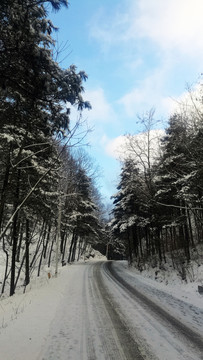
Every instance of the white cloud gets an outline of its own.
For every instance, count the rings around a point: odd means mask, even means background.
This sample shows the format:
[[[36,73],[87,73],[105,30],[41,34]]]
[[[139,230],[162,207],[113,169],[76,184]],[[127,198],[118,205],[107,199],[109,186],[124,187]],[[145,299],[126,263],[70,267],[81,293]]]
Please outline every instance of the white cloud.
[[[138,36],[147,37],[156,42],[164,50],[174,50],[196,56],[203,53],[203,45],[201,37],[203,30],[202,14],[203,12],[203,0],[169,0],[171,1],[155,0],[151,1],[145,0],[138,0],[139,8],[139,15],[134,14],[135,17],[128,30],[128,36],[134,38]]]
[[[202,123],[202,113],[203,109],[202,102],[202,95],[203,91],[202,86],[203,85],[201,82],[196,84],[192,87],[188,87],[182,94],[173,101],[173,113],[178,113],[185,116],[185,121],[187,117],[190,124],[191,124],[199,119]]]
[[[179,81],[179,86],[185,86],[180,82],[189,80],[193,76],[188,74],[193,70],[195,78],[202,67],[203,47],[202,37],[203,29],[203,23],[202,19],[203,9],[203,0],[123,0],[113,7],[114,12],[104,9],[100,10],[92,21],[90,29],[91,36],[97,40],[102,49],[108,52],[109,56],[116,53],[124,65],[123,68],[127,69],[126,79],[131,73],[131,89],[119,99],[118,103],[124,106],[125,114],[131,118],[135,117],[138,112],[147,110],[154,107],[166,117],[174,110],[174,102],[172,98],[177,92],[174,85],[174,95],[171,89],[167,94],[165,89],[172,84],[173,79],[178,78],[178,68],[181,73]],[[186,77],[182,80],[181,76]],[[142,73],[142,82],[140,79]],[[152,43],[153,47],[149,48]],[[135,85],[133,81],[137,81]]]
[[[83,117],[87,116],[88,120],[88,123],[90,120],[91,124],[100,123],[104,123],[115,120],[115,114],[113,109],[106,99],[104,94],[104,90],[101,88],[97,88],[97,89],[85,91],[85,99],[86,99],[91,103],[92,109],[89,111],[84,111],[83,116]]]
[[[106,151],[108,155],[118,160],[122,161],[129,157],[136,160],[139,166],[143,168],[143,164],[147,164],[148,150],[148,145],[150,149],[150,158],[151,164],[159,154],[160,148],[160,139],[164,136],[165,132],[163,129],[155,129],[150,131],[150,136],[148,140],[148,134],[145,132],[135,135],[120,136],[111,140],[109,140],[106,146]]]
[[[152,74],[144,79],[138,86],[132,89],[118,100],[119,104],[123,105],[126,113],[130,118],[134,118],[138,113],[138,109],[142,111],[150,110],[152,108],[158,109],[158,111],[166,116],[170,113],[173,108],[173,102],[168,93],[164,94],[166,90],[164,92],[164,85],[168,75],[168,66],[166,63],[165,66],[152,72]]]
[[[107,143],[106,141],[106,145],[105,149],[107,154],[112,157],[118,160],[122,159],[124,154],[126,150],[126,137],[122,135],[110,140],[109,139]]]
[[[109,12],[103,8],[92,21],[90,29],[91,36],[97,40],[102,50],[107,52],[109,57],[115,54],[122,61],[122,65],[116,70],[129,80],[130,90],[121,96],[118,103],[123,105],[127,116],[131,118],[135,117],[138,112],[147,110],[154,106],[163,116],[167,116],[174,110],[174,102],[171,97],[177,97],[177,88],[183,86],[185,81],[196,78],[202,67],[203,47],[202,37],[203,29],[203,23],[202,19],[203,9],[203,0],[172,0],[168,1],[164,0],[123,0],[113,7],[114,12]],[[177,79],[173,86],[174,91],[170,89],[168,94],[165,89],[171,87],[174,79]]]
[[[97,126],[96,137],[93,132],[94,141],[101,145],[110,156],[119,158],[119,152],[123,145],[124,137],[120,136],[112,140],[107,139],[104,127],[112,122],[116,127],[119,121],[124,124],[120,133],[124,133],[133,119],[139,114],[153,107],[156,109],[156,118],[164,117],[166,119],[175,110],[177,102],[172,98],[177,98],[177,94],[181,92],[186,80],[193,81],[202,66],[203,44],[201,37],[203,30],[202,16],[203,12],[203,0],[121,0],[106,8],[102,5],[89,26],[90,36],[98,41],[101,51],[105,52],[105,60],[115,61],[114,73],[121,77],[124,85],[115,89],[115,93],[119,94],[117,104],[110,105],[105,96],[102,88],[86,92],[86,98],[92,103],[93,109],[87,113],[88,120]],[[125,91],[128,85],[129,91]],[[117,119],[115,114],[117,110]]]
[[[102,49],[110,49],[113,45],[118,44],[122,47],[125,43],[129,43],[133,46],[132,40],[136,40],[146,38],[152,41],[158,45],[160,49],[168,52],[174,50],[178,52],[196,57],[203,55],[203,45],[202,41],[203,23],[202,19],[203,9],[203,0],[155,0],[151,1],[147,0],[130,0],[124,2],[123,6],[119,5],[114,8],[114,13],[111,15],[104,11],[99,11],[93,20],[90,26],[90,35],[99,41]]]
[[[171,115],[175,113],[190,114],[198,114],[198,110],[200,113],[200,107],[202,108],[201,94],[202,92],[202,85],[198,83],[192,88],[186,89],[183,93],[178,96],[173,97],[171,96],[162,96],[163,90],[162,86],[164,83],[164,74],[162,79],[156,76],[152,76],[144,80],[140,87],[134,88],[128,93],[123,96],[119,101],[120,104],[124,106],[125,111],[128,116],[132,118],[136,117],[138,113],[137,111],[138,107],[142,109],[143,107],[143,111],[148,110],[155,107],[155,119],[160,120],[168,119]],[[158,117],[162,114],[161,118]]]

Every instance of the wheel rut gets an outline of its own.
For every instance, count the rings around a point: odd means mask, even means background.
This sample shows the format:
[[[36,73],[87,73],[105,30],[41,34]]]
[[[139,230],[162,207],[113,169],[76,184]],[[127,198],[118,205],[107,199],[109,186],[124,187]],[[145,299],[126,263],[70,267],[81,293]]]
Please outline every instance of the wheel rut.
[[[101,262],[93,266],[93,285],[94,297],[97,296],[102,306],[106,310],[97,316],[101,317],[100,320],[103,324],[105,331],[103,331],[103,339],[104,345],[107,349],[105,351],[106,355],[105,359],[126,360],[143,360],[147,358],[142,354],[136,339],[132,336],[130,331],[127,325],[123,321],[119,315],[119,312],[116,308],[115,304],[112,300],[111,296],[106,287],[102,278],[101,269]],[[110,325],[106,327],[104,321]],[[101,310],[100,305],[97,309]],[[109,338],[110,340],[110,344],[108,344]]]
[[[114,270],[112,262],[106,262],[103,266],[105,273],[109,277],[128,293],[133,300],[138,303],[155,317],[163,323],[174,332],[177,332],[178,336],[183,338],[183,341],[187,343],[191,348],[195,348],[199,352],[201,360],[202,358],[203,351],[203,337],[199,334],[190,328],[174,317],[168,312],[155,303],[142,293],[138,291],[135,287],[132,286],[127,282]]]

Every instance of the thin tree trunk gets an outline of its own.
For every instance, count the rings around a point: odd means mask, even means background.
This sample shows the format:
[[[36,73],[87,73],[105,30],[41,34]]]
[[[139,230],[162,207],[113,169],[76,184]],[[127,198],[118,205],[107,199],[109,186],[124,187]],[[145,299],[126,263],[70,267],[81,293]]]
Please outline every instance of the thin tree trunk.
[[[132,251],[131,247],[130,234],[128,230],[128,253],[129,263],[131,266],[132,262]]]
[[[71,261],[72,253],[73,243],[74,245],[75,232],[73,231],[71,242],[71,244],[69,250],[68,263],[72,262]]]
[[[63,265],[65,260],[66,248],[68,235],[67,232],[64,237],[63,245],[62,256],[62,263]]]
[[[17,251],[16,260],[18,262],[20,262],[20,254],[22,247],[23,232],[24,230],[24,223],[22,223],[20,229],[20,238],[19,238]]]
[[[171,256],[173,267],[175,269],[174,259],[173,254],[173,250],[174,246],[173,243],[173,230],[171,226],[170,228],[170,232],[171,244],[170,248]]]
[[[40,233],[38,242],[36,248],[35,253],[30,264],[30,266],[31,270],[35,262],[35,260],[38,254],[39,250],[40,249],[43,238],[43,234],[45,226],[45,221],[43,221],[43,223],[42,228]]]
[[[1,227],[3,219],[4,208],[6,199],[6,195],[8,186],[9,179],[10,167],[10,149],[9,151],[9,157],[8,155],[7,165],[4,178],[1,194],[0,211],[0,230],[1,228]]]
[[[45,260],[46,258],[48,245],[50,240],[51,226],[52,225],[49,225],[47,233],[46,241],[44,249],[44,253],[43,254]]]
[[[26,232],[25,249],[25,285],[27,286],[29,284],[30,280],[30,274],[29,257],[29,253],[30,237],[30,226],[29,221],[30,220],[26,219]]]
[[[165,243],[164,241],[164,238],[163,229],[161,226],[160,234],[161,238],[160,239],[162,247],[162,252],[164,261],[166,264],[166,256],[165,256],[167,245],[167,239]]]
[[[82,250],[81,252],[82,246],[83,241],[82,241],[80,237],[79,243],[78,252],[77,260],[78,262],[80,257]]]
[[[54,239],[52,239],[52,241],[49,253],[48,266],[49,268],[51,265],[51,259],[53,248],[54,243]]]
[[[41,267],[43,256],[43,249],[42,249],[40,257],[40,260],[38,266],[38,271],[37,275],[39,278],[40,274]]]
[[[5,245],[5,241],[3,237],[3,250],[6,255],[6,262],[5,266],[4,277],[2,287],[1,294],[3,294],[5,289],[6,281],[8,277],[8,267],[9,257],[8,250],[7,252]]]
[[[191,221],[190,213],[188,209],[187,210],[187,214],[189,229],[191,241],[191,245],[194,246],[195,246],[193,233]]]
[[[11,271],[10,291],[10,296],[14,295],[15,291],[15,277],[16,257],[17,250],[18,236],[18,212],[15,212],[18,206],[19,196],[20,176],[20,170],[18,170],[17,177],[16,189],[15,193],[14,206],[14,211],[15,215],[13,219],[13,227],[12,246],[12,252]]]
[[[60,246],[60,253],[63,254],[64,244],[66,232],[65,234],[65,229],[64,227],[62,231],[61,229],[61,234],[60,239],[61,237]]]
[[[76,233],[74,240],[73,248],[72,251],[71,262],[74,262],[75,260],[76,251],[78,239],[78,237]]]
[[[184,246],[187,262],[191,261],[190,260],[190,251],[189,236],[187,224],[184,225],[185,241],[185,246]]]
[[[16,259],[17,246],[18,238],[17,226],[18,218],[18,214],[16,214],[16,215],[13,222],[13,233],[12,250],[12,254],[11,269],[11,273],[10,290],[10,296],[14,295],[15,291],[15,277]]]
[[[162,260],[162,253],[161,246],[160,235],[160,231],[159,227],[156,231],[156,236],[155,234],[156,238],[155,240],[156,242],[156,251],[158,252],[160,264],[161,266]]]
[[[44,255],[44,253],[46,245],[46,239],[45,241],[46,235],[46,228],[47,228],[45,225],[45,229],[42,240],[43,247],[41,251],[40,260],[38,266],[38,273],[37,275],[39,278],[41,269],[42,262]]]
[[[18,270],[18,273],[16,277],[15,284],[15,288],[16,288],[20,275],[22,268],[24,264],[25,258],[25,253],[24,253],[20,266]]]

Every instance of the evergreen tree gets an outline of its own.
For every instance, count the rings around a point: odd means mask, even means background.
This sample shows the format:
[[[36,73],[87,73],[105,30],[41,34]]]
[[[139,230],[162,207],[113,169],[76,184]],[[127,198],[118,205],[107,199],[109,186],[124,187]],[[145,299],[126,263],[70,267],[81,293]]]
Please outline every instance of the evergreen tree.
[[[72,210],[71,221],[73,225],[73,233],[72,240],[70,248],[68,261],[75,261],[76,249],[79,240],[79,248],[82,254],[85,249],[87,244],[92,244],[96,242],[101,234],[101,226],[98,218],[96,214],[96,206],[91,197],[91,179],[87,175],[83,168],[79,167],[76,174],[76,180],[77,178],[76,186],[77,192],[75,206]]]
[[[142,254],[142,247],[139,226],[141,230],[141,228],[145,227],[147,221],[146,185],[144,181],[144,176],[140,172],[135,163],[133,163],[132,158],[124,162],[121,173],[121,178],[120,183],[118,187],[118,193],[113,196],[115,206],[113,210],[114,219],[111,224],[113,227],[113,232],[116,238],[121,239],[125,245],[128,258],[130,263],[132,263],[133,257],[139,257],[140,250]]]
[[[89,103],[84,101],[82,97],[83,87],[82,83],[86,80],[87,76],[83,71],[77,73],[76,67],[72,66],[65,70],[60,68],[57,62],[53,60],[53,50],[54,42],[51,35],[55,29],[51,21],[47,19],[47,13],[44,0],[15,0],[11,1],[2,1],[0,5],[0,101],[0,130],[1,136],[0,151],[1,155],[0,186],[0,195],[1,199],[0,212],[1,239],[10,225],[10,231],[12,250],[12,258],[10,295],[14,294],[16,283],[16,258],[19,241],[19,231],[22,219],[21,213],[26,205],[26,213],[39,210],[46,213],[48,207],[53,209],[54,202],[47,198],[47,189],[55,191],[57,186],[57,172],[59,165],[59,158],[56,147],[53,142],[52,136],[64,136],[69,130],[70,112],[68,105],[75,105],[79,111],[90,107]],[[67,1],[50,0],[51,5],[57,10],[63,5],[67,5]],[[30,226],[27,221],[27,238],[29,238]]]

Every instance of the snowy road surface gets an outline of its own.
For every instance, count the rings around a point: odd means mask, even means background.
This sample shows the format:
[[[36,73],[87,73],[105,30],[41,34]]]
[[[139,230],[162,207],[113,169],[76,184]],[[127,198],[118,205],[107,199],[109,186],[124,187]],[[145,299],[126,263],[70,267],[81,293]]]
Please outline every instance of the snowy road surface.
[[[151,285],[141,277],[126,269],[123,262],[101,262],[103,261],[72,265],[62,269],[62,273],[58,279],[52,279],[45,289],[32,290],[25,297],[20,296],[19,303],[27,302],[14,320],[4,319],[5,326],[0,327],[1,332],[0,337],[0,360],[122,360],[129,359],[133,360],[146,359],[175,360],[189,360],[203,359],[203,305],[201,308],[177,298],[155,286]],[[5,317],[9,303],[7,299],[7,303],[3,304]]]

